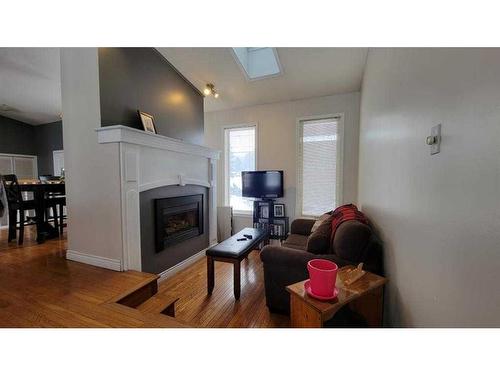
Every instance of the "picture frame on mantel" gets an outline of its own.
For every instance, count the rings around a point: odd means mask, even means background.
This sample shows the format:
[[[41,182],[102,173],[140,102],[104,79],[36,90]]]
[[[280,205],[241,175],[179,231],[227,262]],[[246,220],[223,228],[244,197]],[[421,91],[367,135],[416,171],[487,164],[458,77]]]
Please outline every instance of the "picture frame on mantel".
[[[137,111],[144,129],[147,132],[154,133],[152,134],[157,134],[156,128],[154,122],[154,117],[151,115],[141,111],[139,110]]]

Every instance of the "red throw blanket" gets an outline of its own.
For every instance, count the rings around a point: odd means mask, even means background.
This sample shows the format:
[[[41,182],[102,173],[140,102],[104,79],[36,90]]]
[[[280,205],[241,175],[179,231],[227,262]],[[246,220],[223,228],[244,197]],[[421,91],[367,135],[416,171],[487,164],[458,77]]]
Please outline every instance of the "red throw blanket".
[[[332,220],[331,229],[332,227],[331,236],[331,243],[333,248],[333,242],[337,228],[343,223],[350,220],[356,220],[369,226],[369,222],[365,215],[360,211],[358,209],[355,204],[346,204],[335,209],[332,215]]]

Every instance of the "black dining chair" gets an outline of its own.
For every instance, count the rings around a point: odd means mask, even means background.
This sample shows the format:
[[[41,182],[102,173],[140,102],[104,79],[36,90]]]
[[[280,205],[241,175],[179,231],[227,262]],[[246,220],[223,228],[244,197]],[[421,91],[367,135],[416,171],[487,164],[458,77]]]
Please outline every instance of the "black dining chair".
[[[51,218],[50,214],[50,210],[52,210],[52,217],[56,228],[62,236],[63,232],[64,222],[65,217],[64,214],[64,208],[66,205],[66,195],[55,192],[48,192],[45,197],[45,202],[47,209],[46,215],[46,219],[48,222]],[[50,181],[59,181],[62,179],[58,176],[48,175],[40,175],[39,180],[43,183],[50,183]]]
[[[25,225],[32,225],[36,223],[28,221],[25,215],[25,211],[35,209],[36,205],[34,200],[24,200],[22,194],[18,181],[17,176],[13,174],[8,175],[3,175],[2,180],[6,195],[8,207],[9,222],[8,237],[8,242],[9,242],[16,238],[16,230],[19,229],[19,235],[18,244],[22,246],[24,238],[24,229]],[[19,221],[17,220],[19,215]]]

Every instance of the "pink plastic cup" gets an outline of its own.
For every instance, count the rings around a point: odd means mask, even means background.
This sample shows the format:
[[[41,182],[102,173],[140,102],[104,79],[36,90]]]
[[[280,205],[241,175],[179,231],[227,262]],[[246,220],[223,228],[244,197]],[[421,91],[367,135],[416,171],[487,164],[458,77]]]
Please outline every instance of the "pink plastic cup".
[[[324,297],[332,296],[334,292],[338,267],[334,262],[328,260],[322,259],[314,259],[308,262],[307,266],[310,278],[310,283],[311,289],[313,294]]]

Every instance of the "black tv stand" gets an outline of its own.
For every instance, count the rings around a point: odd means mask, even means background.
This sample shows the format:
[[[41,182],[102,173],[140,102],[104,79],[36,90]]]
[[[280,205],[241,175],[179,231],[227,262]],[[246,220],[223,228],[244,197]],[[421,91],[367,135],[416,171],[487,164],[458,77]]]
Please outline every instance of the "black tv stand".
[[[268,233],[269,239],[285,240],[288,234],[289,228],[289,218],[286,216],[274,216],[274,207],[276,203],[274,199],[264,199],[260,200],[255,200],[253,208],[253,227],[266,230]],[[280,204],[284,206],[281,202]]]

